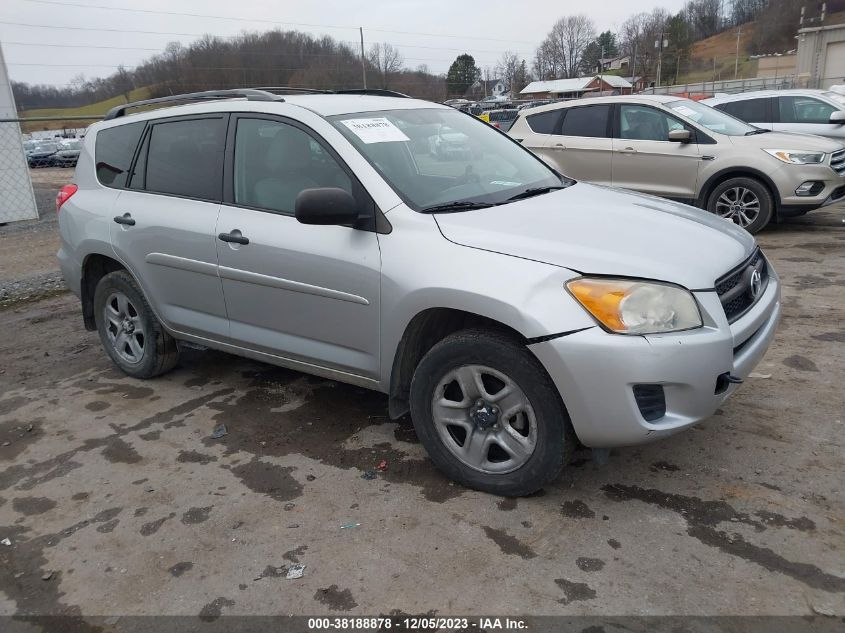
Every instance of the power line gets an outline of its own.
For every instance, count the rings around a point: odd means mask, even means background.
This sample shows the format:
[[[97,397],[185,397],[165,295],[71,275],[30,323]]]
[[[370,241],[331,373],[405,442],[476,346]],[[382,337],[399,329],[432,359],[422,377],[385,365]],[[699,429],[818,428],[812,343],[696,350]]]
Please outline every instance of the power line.
[[[163,31],[157,31],[84,27],[60,25],[45,25],[4,21],[0,21],[0,24],[14,26],[50,29],[86,31],[132,34],[169,35],[174,36],[197,37],[211,36],[222,39],[240,38],[242,34],[221,36],[204,33],[186,33]],[[392,44],[397,47],[461,52],[469,50],[465,47],[459,48],[449,48],[438,46],[415,45],[393,42]],[[471,49],[476,52],[497,54],[502,52],[501,50],[479,49]],[[333,40],[337,42],[355,46],[359,42],[351,40]],[[520,54],[525,55],[524,51],[516,51]]]
[[[24,0],[28,2],[92,9],[99,9],[138,13],[187,17],[215,19],[243,22],[254,22],[272,24],[282,24],[292,26],[303,26],[313,28],[329,28],[336,29],[357,30],[361,27],[322,24],[290,22],[257,18],[246,18],[231,16],[145,9],[118,7],[67,2],[61,2],[54,0]],[[436,37],[503,42],[510,43],[535,44],[533,42],[474,36],[390,30],[386,29],[367,28],[368,31],[409,35],[417,35],[429,37]]]
[[[165,52],[160,48],[134,47],[79,44],[53,44],[37,42],[17,42],[3,41],[4,46],[14,45],[21,46],[86,49],[107,50],[135,50],[158,53]],[[303,57],[317,57],[334,58],[338,57],[340,53],[313,53],[260,51],[252,50],[236,49],[237,54],[249,55],[286,57],[284,56]],[[403,55],[404,59],[415,61],[448,62],[454,61],[450,58],[430,58],[408,57]],[[488,62],[475,60],[479,63],[497,63],[493,61]],[[95,66],[98,64],[79,64],[87,66]],[[16,65],[12,61],[9,65]]]

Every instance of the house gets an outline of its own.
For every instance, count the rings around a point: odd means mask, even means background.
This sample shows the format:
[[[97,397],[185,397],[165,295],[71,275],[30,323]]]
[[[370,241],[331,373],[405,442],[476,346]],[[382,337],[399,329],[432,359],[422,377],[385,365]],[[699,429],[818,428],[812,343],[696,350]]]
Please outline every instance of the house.
[[[602,71],[621,70],[627,71],[630,64],[630,55],[620,55],[615,57],[603,58],[600,61]]]
[[[490,80],[478,80],[470,86],[465,96],[472,98],[478,99],[486,97],[504,97],[508,91],[508,88],[501,79],[492,79]]]
[[[579,98],[594,93],[596,96],[600,94],[631,94],[633,86],[622,77],[610,75],[595,75],[586,77],[540,81],[533,81],[521,91],[520,95],[534,99]]]

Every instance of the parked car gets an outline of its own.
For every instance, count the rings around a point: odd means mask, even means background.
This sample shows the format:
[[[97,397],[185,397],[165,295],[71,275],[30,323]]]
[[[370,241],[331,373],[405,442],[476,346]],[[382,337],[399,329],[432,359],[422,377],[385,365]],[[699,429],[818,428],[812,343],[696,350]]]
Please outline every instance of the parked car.
[[[597,98],[557,103],[521,112],[508,133],[559,171],[574,178],[665,197],[699,206],[755,234],[776,218],[797,215],[845,199],[845,147],[841,143],[815,136],[775,133],[755,127],[694,100],[661,95],[638,95]]]
[[[51,165],[63,167],[76,166],[81,147],[81,139],[62,139],[57,144],[57,151],[51,157]]]
[[[432,154],[442,160],[466,160],[472,158],[472,150],[469,137],[465,134],[447,126],[443,125],[438,126],[437,133],[431,136],[427,139]]]
[[[704,103],[760,128],[782,132],[789,132],[820,135],[845,143],[845,95],[833,91],[817,90],[784,90],[780,91],[760,91],[731,95],[726,95],[705,99]]]
[[[254,89],[172,97],[202,101],[126,115],[128,109],[161,99],[120,106],[88,130],[72,184],[63,187],[56,199],[61,242],[58,258],[67,284],[80,298],[85,327],[97,331],[106,353],[129,377],[150,378],[175,367],[182,343],[191,343],[384,392],[392,419],[410,412],[417,433],[438,469],[462,484],[501,495],[528,495],[554,478],[569,459],[577,443],[602,449],[651,441],[678,432],[714,414],[761,359],[773,337],[780,312],[780,281],[751,235],[734,225],[681,204],[570,180],[491,126],[446,106],[408,98],[337,94],[275,95]],[[445,127],[466,136],[479,153],[467,161],[440,160],[428,151],[428,139]]]
[[[58,151],[58,145],[53,141],[47,141],[35,140],[33,141],[28,141],[29,147],[25,147],[25,151],[29,167],[45,167],[52,165],[53,155]]]
[[[516,108],[509,108],[505,109],[501,109],[491,110],[487,112],[490,125],[505,132],[509,130],[516,118],[518,111]]]

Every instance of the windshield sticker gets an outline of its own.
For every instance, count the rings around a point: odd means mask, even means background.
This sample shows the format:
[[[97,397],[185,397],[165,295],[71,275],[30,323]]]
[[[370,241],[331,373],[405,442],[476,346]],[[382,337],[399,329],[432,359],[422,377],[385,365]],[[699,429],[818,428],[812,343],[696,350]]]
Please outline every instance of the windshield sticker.
[[[354,119],[340,121],[366,144],[386,142],[402,142],[410,140],[403,132],[390,121],[382,116],[378,118]]]
[[[497,185],[511,187],[518,186],[522,183],[516,182],[506,181],[502,181],[496,180],[498,181],[491,181],[490,184],[493,185]]]

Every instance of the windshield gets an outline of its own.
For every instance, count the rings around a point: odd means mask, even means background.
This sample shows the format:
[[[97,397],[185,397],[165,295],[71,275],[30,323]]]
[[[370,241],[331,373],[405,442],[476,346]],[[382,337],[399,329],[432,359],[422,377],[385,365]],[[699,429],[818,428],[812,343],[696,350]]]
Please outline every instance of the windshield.
[[[403,109],[349,114],[330,117],[332,123],[379,172],[408,205],[418,211],[463,202],[463,208],[502,203],[528,189],[560,187],[571,183],[558,175],[528,151],[476,118],[452,109]]]
[[[845,106],[845,94],[836,93],[836,92],[829,91],[823,93],[823,96],[835,102],[841,106]]]
[[[730,136],[743,136],[758,129],[732,116],[703,104],[687,99],[667,102],[666,106],[682,117],[708,129],[713,132]]]

